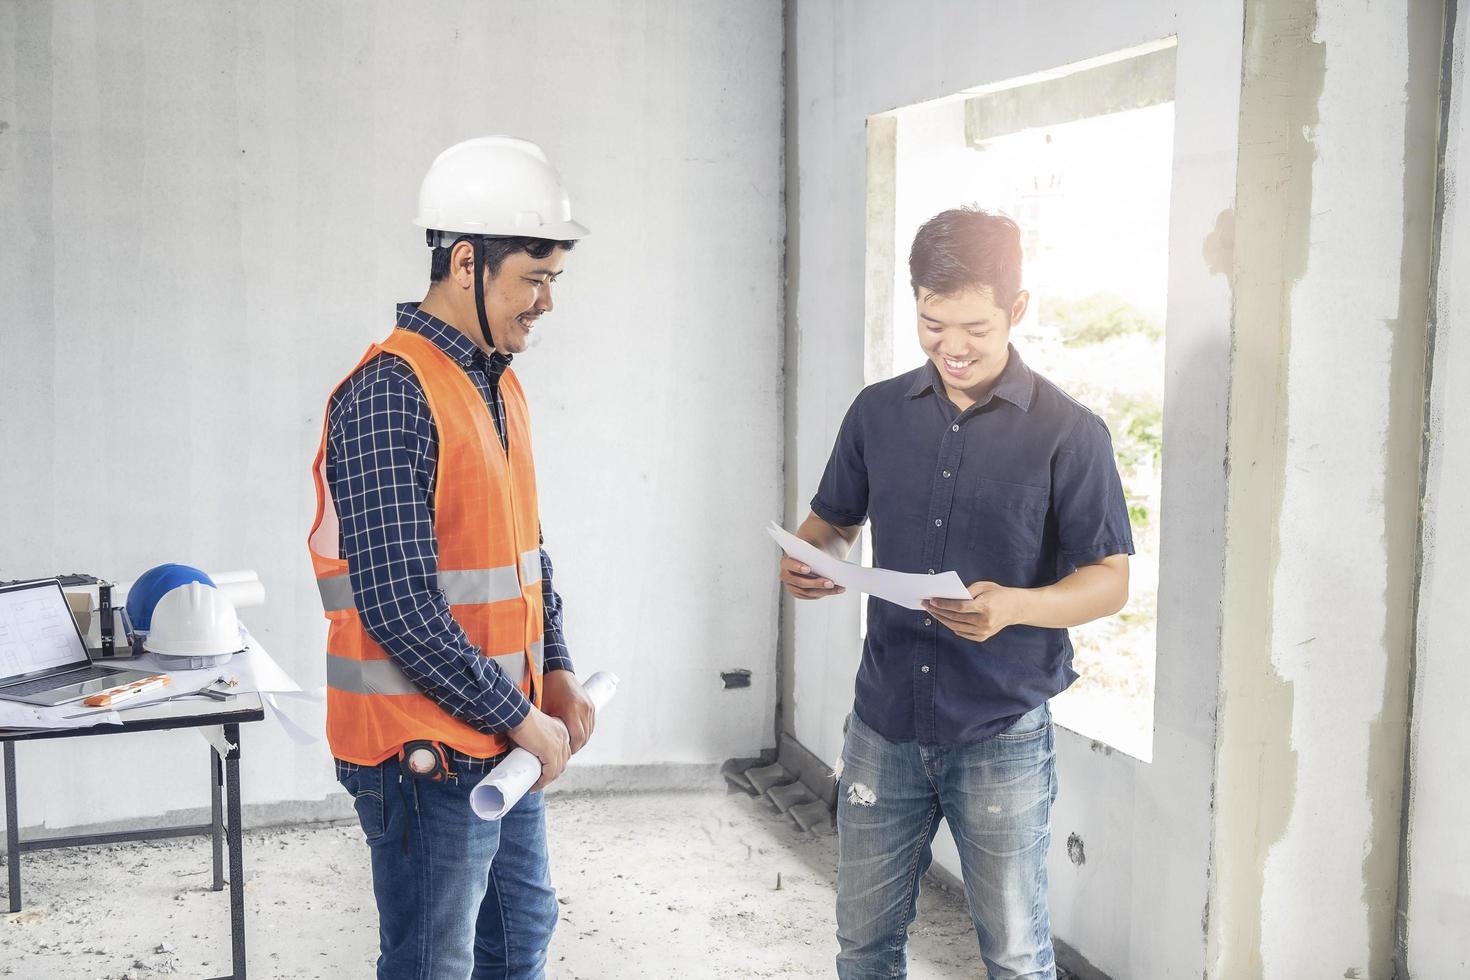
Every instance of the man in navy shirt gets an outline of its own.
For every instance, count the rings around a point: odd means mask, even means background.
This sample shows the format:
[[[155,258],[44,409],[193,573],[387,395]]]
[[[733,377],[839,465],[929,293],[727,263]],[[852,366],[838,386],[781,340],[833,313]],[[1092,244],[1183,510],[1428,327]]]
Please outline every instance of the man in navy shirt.
[[[1108,429],[1096,415],[1026,366],[1009,340],[1011,326],[1026,314],[1019,229],[1009,218],[966,207],[938,214],[919,229],[909,258],[919,340],[928,364],[862,391],[849,409],[799,537],[842,558],[870,519],[875,566],[930,575],[953,568],[968,585],[970,600],[930,600],[917,612],[872,597],[855,701],[839,766],[838,975],[844,980],[904,977],[906,939],[939,818],[948,820],[959,851],[966,893],[985,966],[991,979],[1054,980],[1056,975],[1046,898],[1046,858],[1056,784],[1049,700],[1076,679],[1067,629],[1117,612],[1126,604],[1132,536]],[[793,597],[812,600],[843,591],[789,556],[781,562],[780,578]]]

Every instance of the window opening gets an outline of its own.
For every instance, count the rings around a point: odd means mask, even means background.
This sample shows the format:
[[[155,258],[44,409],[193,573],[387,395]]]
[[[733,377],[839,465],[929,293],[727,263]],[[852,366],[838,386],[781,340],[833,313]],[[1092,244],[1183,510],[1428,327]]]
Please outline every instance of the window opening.
[[[923,364],[907,267],[908,248],[920,223],[947,208],[969,203],[1007,213],[1023,228],[1024,285],[1033,296],[1030,312],[1013,330],[1012,340],[1028,364],[1099,414],[1109,425],[1129,506],[1137,552],[1131,564],[1131,599],[1122,614],[1072,630],[1078,681],[1052,703],[1057,723],[1144,760],[1151,759],[1163,451],[1164,360],[1169,210],[1174,128],[1172,41],[1086,68],[895,110],[869,119],[866,373],[869,384]]]

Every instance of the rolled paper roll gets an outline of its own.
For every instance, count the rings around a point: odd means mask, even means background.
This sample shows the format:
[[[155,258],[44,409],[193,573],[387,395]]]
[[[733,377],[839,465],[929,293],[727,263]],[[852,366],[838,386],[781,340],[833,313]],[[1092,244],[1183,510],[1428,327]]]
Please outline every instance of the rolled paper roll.
[[[265,604],[265,591],[256,571],[247,569],[216,573],[212,572],[208,573],[218,589],[227,596],[237,610],[242,608],[260,606]]]
[[[246,581],[216,582],[217,587],[231,602],[236,609],[265,605],[265,592],[262,583],[258,580]]]
[[[521,748],[516,748],[499,764],[492,769],[471,791],[470,804],[476,815],[485,820],[498,820],[511,810],[539,779],[541,774],[541,762],[535,755]],[[582,686],[600,713],[616,692],[619,682],[618,676],[605,670],[592,675]]]
[[[253,570],[237,570],[220,573],[208,573],[217,586],[233,583],[259,583],[259,574]]]

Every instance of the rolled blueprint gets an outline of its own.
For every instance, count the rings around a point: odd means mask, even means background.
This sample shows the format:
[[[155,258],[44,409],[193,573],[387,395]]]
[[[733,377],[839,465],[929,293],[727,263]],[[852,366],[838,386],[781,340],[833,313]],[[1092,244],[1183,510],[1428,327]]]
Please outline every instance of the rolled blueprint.
[[[470,804],[476,815],[485,820],[499,820],[515,806],[541,776],[541,762],[534,754],[517,747],[499,764],[492,769],[471,791]],[[620,680],[614,673],[601,670],[591,676],[582,687],[600,712],[616,692]]]
[[[248,607],[260,606],[265,604],[265,590],[259,579],[247,581],[237,581],[217,582],[217,588],[230,600],[232,605],[237,609]]]
[[[235,609],[265,605],[265,591],[257,573],[251,569],[218,573],[209,573],[217,588],[229,598]]]

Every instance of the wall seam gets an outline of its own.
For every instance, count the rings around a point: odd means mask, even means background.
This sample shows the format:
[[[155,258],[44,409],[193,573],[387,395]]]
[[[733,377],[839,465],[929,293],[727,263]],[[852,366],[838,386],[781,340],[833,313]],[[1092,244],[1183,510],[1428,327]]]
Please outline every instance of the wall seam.
[[[1221,478],[1226,484],[1223,519],[1226,528],[1223,534],[1218,627],[1214,639],[1221,658],[1216,663],[1215,703],[1213,710],[1215,750],[1212,754],[1212,765],[1208,813],[1209,827],[1206,870],[1206,897],[1201,916],[1201,927],[1205,943],[1205,957],[1200,973],[1202,980],[1209,980],[1212,955],[1210,930],[1216,883],[1216,850],[1219,834],[1216,807],[1222,768],[1218,743],[1220,722],[1225,710],[1224,655],[1225,585],[1227,573],[1223,566],[1228,552],[1229,483],[1231,465],[1230,450],[1230,409],[1236,381],[1233,371],[1227,370],[1223,395],[1225,410],[1223,442],[1225,451],[1221,466]],[[1231,326],[1230,356],[1234,355],[1234,326],[1237,314],[1235,283],[1235,258],[1232,240],[1229,266],[1224,270],[1230,284],[1229,319]],[[1240,27],[1241,60],[1237,88],[1244,92],[1248,69],[1246,56],[1249,42],[1245,7],[1242,3]],[[1239,197],[1238,177],[1242,159],[1241,144],[1237,138],[1234,165],[1238,183],[1231,201],[1231,219],[1233,228]]]
[[[1409,851],[1416,739],[1414,733],[1420,634],[1420,610],[1424,569],[1426,521],[1425,503],[1431,459],[1433,372],[1439,320],[1439,287],[1443,226],[1446,203],[1446,161],[1453,87],[1453,73],[1457,19],[1456,0],[1445,0],[1443,6],[1434,195],[1430,234],[1429,272],[1425,334],[1418,496],[1409,615],[1411,626],[1407,651],[1407,678],[1408,692],[1400,822],[1400,850],[1395,915],[1393,966],[1394,980],[1411,980],[1408,957],[1409,927],[1407,911],[1410,891]]]
[[[782,74],[781,194],[782,234],[780,267],[782,278],[780,317],[782,341],[780,347],[778,388],[781,400],[781,519],[783,527],[790,527],[794,514],[794,461],[796,456],[797,340],[795,297],[799,278],[799,255],[795,246],[798,208],[792,203],[799,200],[799,159],[794,116],[799,107],[792,95],[796,80],[796,36],[797,0],[782,0],[781,12],[783,29]],[[774,715],[774,743],[779,749],[781,734],[795,735],[794,717],[790,717],[795,684],[794,657],[795,629],[792,605],[778,581],[776,585],[777,617],[776,642],[776,705]]]

